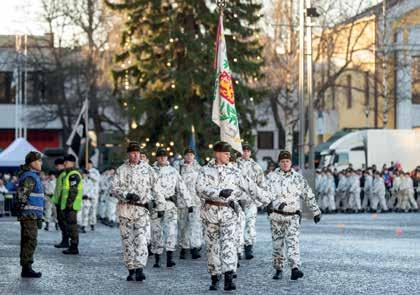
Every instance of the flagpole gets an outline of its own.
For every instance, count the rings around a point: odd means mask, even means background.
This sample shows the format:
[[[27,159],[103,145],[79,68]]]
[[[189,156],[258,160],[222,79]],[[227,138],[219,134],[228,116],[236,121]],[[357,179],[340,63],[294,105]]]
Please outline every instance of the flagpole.
[[[85,119],[85,135],[86,133],[85,140],[85,168],[86,168],[88,163],[89,157],[89,146],[88,123],[89,122],[88,117],[89,101],[87,97],[86,102]]]

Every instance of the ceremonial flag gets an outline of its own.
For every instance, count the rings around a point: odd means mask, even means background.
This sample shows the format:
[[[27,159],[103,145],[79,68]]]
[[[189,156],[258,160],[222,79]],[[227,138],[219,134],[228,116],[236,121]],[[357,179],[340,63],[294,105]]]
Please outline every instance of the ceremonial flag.
[[[242,153],[242,147],[238,122],[238,116],[236,111],[232,77],[228,62],[226,44],[223,29],[223,14],[221,14],[219,18],[216,45],[214,65],[216,69],[216,74],[215,89],[212,112],[212,121],[220,127],[220,134],[221,140],[227,142],[238,152]]]
[[[72,131],[66,143],[67,149],[67,153],[75,156],[78,164],[80,153],[81,153],[83,144],[85,144],[86,140],[86,128],[85,124],[86,120],[88,105],[88,100],[85,100],[84,104]],[[82,119],[83,116],[83,121]]]

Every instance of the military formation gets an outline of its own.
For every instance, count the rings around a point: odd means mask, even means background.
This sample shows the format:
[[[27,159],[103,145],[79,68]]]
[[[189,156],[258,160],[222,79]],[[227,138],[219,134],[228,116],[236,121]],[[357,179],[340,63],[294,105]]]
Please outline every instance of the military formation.
[[[415,199],[416,189],[411,172],[404,172],[398,164],[388,168],[384,166],[381,172],[374,167],[369,167],[364,170],[354,170],[351,166],[347,169],[339,172],[333,170],[329,168],[325,168],[316,172],[315,187],[317,201],[323,213],[332,213],[343,212],[352,213],[373,212],[377,213],[384,212],[414,212],[418,211],[420,203],[420,198]],[[417,167],[415,173],[420,172],[420,167]]]

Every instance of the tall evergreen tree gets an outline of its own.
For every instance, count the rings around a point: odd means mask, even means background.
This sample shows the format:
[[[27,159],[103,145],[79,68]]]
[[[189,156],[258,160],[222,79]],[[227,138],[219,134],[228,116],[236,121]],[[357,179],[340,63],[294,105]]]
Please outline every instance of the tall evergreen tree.
[[[219,129],[211,120],[211,110],[214,93],[215,72],[213,65],[218,13],[215,1],[193,0],[123,0],[116,3],[108,0],[107,4],[114,10],[126,15],[126,22],[121,34],[122,51],[116,56],[117,66],[113,73],[116,89],[120,93],[121,103],[133,121],[130,131],[130,139],[136,139],[144,142],[148,139],[148,149],[154,149],[156,142],[163,143],[166,147],[171,140],[175,142],[173,149],[178,152],[189,143],[192,126],[196,129],[196,141],[200,151],[206,150],[208,145],[219,139]],[[261,78],[260,70],[263,62],[261,56],[262,49],[259,39],[259,28],[258,23],[261,18],[261,4],[254,1],[227,0],[224,12],[224,22],[228,56],[233,73],[235,98],[242,138],[248,141],[252,141],[251,131],[257,122],[255,115],[255,105],[261,98],[262,92],[253,86],[256,80]]]

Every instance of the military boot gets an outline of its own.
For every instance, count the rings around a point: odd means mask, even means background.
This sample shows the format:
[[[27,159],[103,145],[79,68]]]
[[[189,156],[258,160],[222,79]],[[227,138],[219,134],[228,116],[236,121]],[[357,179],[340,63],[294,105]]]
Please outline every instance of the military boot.
[[[91,231],[95,231],[95,225],[91,225]]]
[[[248,260],[252,259],[254,258],[253,253],[253,246],[251,245],[246,245],[244,246],[245,250],[245,259]]]
[[[146,277],[143,272],[143,268],[139,268],[135,270],[135,277],[136,281],[142,281],[146,279]]]
[[[229,272],[225,272],[224,277],[224,290],[227,291],[236,290],[236,286],[233,281],[233,271],[227,271]]]
[[[214,290],[212,291],[218,290],[219,286],[219,283],[220,279],[219,275],[212,275],[211,278],[211,284],[209,288],[209,290]]]
[[[160,266],[160,255],[158,254],[154,254],[155,260],[155,264],[152,266],[155,268],[159,268]]]
[[[41,272],[37,272],[32,269],[31,265],[26,266],[22,267],[21,277],[28,278],[39,278],[43,275],[42,274]]]
[[[49,231],[49,222],[45,222],[45,226],[44,229],[45,231]]]
[[[63,254],[70,255],[77,255],[79,254],[78,245],[76,244],[71,244],[69,248],[68,249],[63,251]]]
[[[296,280],[303,277],[304,275],[302,271],[301,271],[297,268],[293,268],[291,272],[291,280]]]
[[[282,271],[280,270],[276,270],[276,272],[273,276],[272,278],[275,280],[279,280],[282,279]]]
[[[86,230],[84,226],[82,226],[79,231],[81,233],[86,233]]]
[[[166,252],[167,256],[167,264],[166,262],[167,267],[172,267],[176,265],[176,264],[173,260],[173,251],[168,251]]]
[[[133,269],[129,270],[129,275],[128,275],[126,280],[129,281],[134,281],[134,277],[135,271],[136,270]]]
[[[180,253],[180,257],[178,258],[182,260],[186,259],[187,249],[181,248]]]
[[[68,237],[63,235],[62,237],[62,241],[58,244],[54,245],[55,248],[69,248],[69,241]]]
[[[199,248],[193,248],[192,250],[191,248],[191,252],[192,258],[193,260],[201,258],[201,257],[200,253]]]

